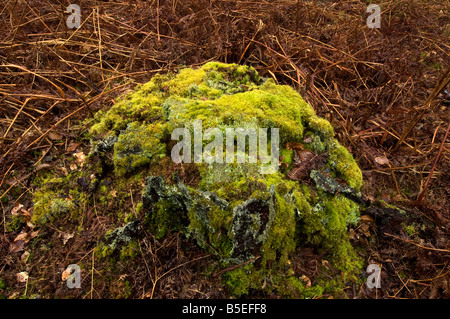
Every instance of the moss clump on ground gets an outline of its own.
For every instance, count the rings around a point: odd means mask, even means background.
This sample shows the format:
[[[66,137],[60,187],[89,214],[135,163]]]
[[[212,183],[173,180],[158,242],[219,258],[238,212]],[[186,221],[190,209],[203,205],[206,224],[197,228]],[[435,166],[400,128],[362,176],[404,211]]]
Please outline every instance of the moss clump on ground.
[[[288,269],[289,261],[296,251],[307,245],[313,245],[343,273],[340,281],[332,282],[336,289],[359,272],[362,263],[349,242],[347,228],[359,219],[359,206],[346,195],[357,196],[362,185],[362,174],[352,156],[334,137],[334,131],[329,122],[317,116],[312,109],[292,87],[275,84],[273,80],[261,78],[253,67],[210,62],[197,69],[186,68],[175,74],[155,75],[150,82],[137,86],[135,90],[123,97],[108,111],[96,113],[96,122],[91,128],[92,150],[84,170],[91,181],[84,183],[105,206],[112,205],[108,194],[112,189],[118,193],[129,193],[130,185],[142,184],[142,201],[135,206],[142,219],[141,227],[147,227],[159,240],[172,231],[183,233],[197,242],[200,247],[215,255],[221,266],[244,265],[224,274],[224,280],[234,296],[247,295],[251,290],[274,291],[285,297],[310,297],[319,296],[328,289],[326,282],[307,287]],[[285,167],[270,174],[261,174],[261,161],[240,163],[199,163],[189,166],[181,164],[181,175],[170,157],[173,144],[170,133],[176,128],[186,128],[192,133],[194,120],[202,120],[202,134],[212,127],[225,135],[228,128],[252,128],[279,129],[281,165]],[[55,216],[64,215],[78,207],[77,196],[63,197],[57,189],[45,187],[35,193],[35,219],[40,220],[48,215]],[[286,171],[299,163],[296,152],[286,146],[294,142],[326,159],[321,166],[308,171],[304,180],[296,181],[288,179]],[[122,256],[133,256],[136,246],[132,235],[123,237],[128,224],[107,235],[104,242],[97,247],[97,255],[106,257],[120,250]],[[188,173],[195,175],[196,183],[189,185],[182,178]],[[121,213],[128,220],[137,210]],[[346,184],[338,186],[333,181],[337,176]],[[115,179],[114,186],[105,184],[105,178]],[[272,138],[269,134],[268,145]]]
[[[73,187],[75,182],[74,178],[76,174],[65,177],[61,177],[55,178],[50,176],[38,177],[35,182],[41,186],[33,195],[33,213],[30,221],[35,224],[43,225],[54,222],[56,219],[67,218],[74,220],[78,217],[80,213],[84,208],[86,204],[88,195],[82,192],[78,191],[77,187]]]

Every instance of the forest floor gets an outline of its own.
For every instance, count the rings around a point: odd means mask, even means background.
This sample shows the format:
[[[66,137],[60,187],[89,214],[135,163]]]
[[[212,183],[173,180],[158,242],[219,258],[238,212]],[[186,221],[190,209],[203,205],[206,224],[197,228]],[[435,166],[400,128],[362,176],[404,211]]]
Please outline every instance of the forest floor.
[[[173,234],[160,243],[149,233],[141,239],[142,254],[123,266],[121,272],[109,270],[107,264],[94,263],[93,248],[107,227],[108,217],[96,211],[88,211],[83,236],[71,237],[56,228],[52,231],[25,226],[12,230],[8,228],[14,215],[32,213],[33,178],[38,171],[70,165],[64,160],[77,152],[89,153],[89,147],[81,137],[87,128],[78,124],[100,110],[110,108],[118,97],[159,72],[175,71],[185,66],[198,66],[208,61],[246,64],[255,67],[261,75],[296,88],[321,117],[328,119],[334,126],[338,140],[350,150],[362,169],[365,182],[363,193],[367,198],[381,200],[406,210],[407,217],[387,216],[375,211],[363,212],[359,225],[350,231],[353,245],[359,249],[367,264],[375,263],[381,266],[381,289],[368,289],[366,285],[347,287],[346,293],[349,298],[450,298],[449,128],[450,81],[450,13],[445,1],[402,0],[376,1],[381,8],[381,28],[367,28],[367,1],[357,0],[328,1],[284,0],[233,1],[227,0],[80,1],[81,27],[73,30],[66,25],[68,1],[33,0],[27,1],[0,0],[0,199],[2,211],[0,223],[0,295],[10,298],[24,296],[91,298],[229,298],[217,275],[206,278],[201,271],[212,259],[180,234]],[[78,260],[92,261],[92,267],[83,276],[83,289],[69,291],[60,283],[63,268]],[[311,279],[321,256],[312,250],[304,249],[296,254],[295,266]],[[28,258],[36,236],[46,240],[49,248]],[[31,278],[25,281],[21,276],[25,271]],[[36,284],[27,286],[30,279]],[[278,298],[257,295],[252,297]]]

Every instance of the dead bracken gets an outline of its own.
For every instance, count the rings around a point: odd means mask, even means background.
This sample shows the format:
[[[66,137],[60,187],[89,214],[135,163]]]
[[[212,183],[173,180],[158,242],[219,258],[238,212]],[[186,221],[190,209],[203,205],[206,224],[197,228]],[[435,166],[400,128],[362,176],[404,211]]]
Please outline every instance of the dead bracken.
[[[0,298],[229,298],[231,294],[257,298],[307,297],[316,298],[448,298],[450,293],[448,265],[449,222],[448,187],[448,115],[449,97],[448,12],[442,0],[381,1],[381,29],[370,29],[364,22],[366,1],[188,1],[82,1],[82,23],[80,29],[67,29],[65,7],[41,0],[27,1],[2,1],[0,39],[0,203],[3,213],[0,219]],[[235,165],[229,170],[192,164],[174,165],[166,155],[176,141],[158,138],[158,127],[151,127],[156,138],[132,145],[133,135],[151,130],[142,124],[170,121],[170,108],[181,102],[167,84],[160,90],[170,95],[162,106],[164,112],[151,115],[145,107],[128,117],[138,124],[122,136],[115,153],[115,144],[129,123],[117,131],[105,130],[92,135],[91,125],[101,123],[100,109],[104,114],[138,83],[147,83],[157,74],[172,77],[189,65],[196,71],[209,60],[253,66],[260,76],[295,88],[320,116],[332,123],[336,139],[355,157],[365,179],[360,193],[343,178],[336,175],[329,162],[332,158],[321,136],[303,131],[303,140],[281,144],[279,178],[246,179],[256,174],[242,175],[253,167]],[[295,251],[290,253],[283,270],[277,250],[274,258],[264,262],[261,251],[273,213],[295,183],[297,195],[293,196],[306,211],[302,218],[315,226],[314,218],[333,205],[310,202],[320,192],[359,204],[360,218],[356,227],[357,209],[349,217],[348,233],[353,249],[363,260],[362,270],[340,290],[345,279],[319,236],[308,238],[306,227],[295,214]],[[71,289],[60,279],[71,263],[81,266],[81,289]],[[177,199],[183,213],[160,227],[166,201]],[[366,284],[368,264],[381,266],[381,289],[371,289]],[[215,87],[231,96],[248,90],[219,81]],[[259,218],[262,222],[255,240],[243,225],[250,222],[256,232]],[[156,188],[162,196],[149,196],[144,202],[143,193]],[[190,87],[193,98],[203,89],[199,85]],[[167,149],[151,148],[158,139]],[[206,205],[223,216],[207,212]],[[235,237],[245,244],[233,245]],[[217,97],[213,91],[207,102]],[[314,231],[325,234],[325,227]],[[255,212],[244,219],[249,210]]]

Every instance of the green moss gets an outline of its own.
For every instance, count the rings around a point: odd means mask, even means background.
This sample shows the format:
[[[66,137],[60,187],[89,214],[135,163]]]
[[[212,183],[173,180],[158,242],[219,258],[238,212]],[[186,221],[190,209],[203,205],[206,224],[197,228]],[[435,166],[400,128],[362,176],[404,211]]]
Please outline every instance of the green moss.
[[[6,283],[1,279],[0,280],[0,290],[6,289],[7,287]]]
[[[139,244],[138,241],[132,241],[130,242],[120,249],[120,259],[123,260],[124,260],[136,257],[139,253],[140,252],[139,248]]]
[[[363,183],[362,173],[358,166],[353,157],[346,148],[339,144],[337,140],[333,139],[330,144],[329,149],[329,165],[333,170],[337,172],[339,176],[343,178],[349,185],[351,187],[358,191],[360,190]]]
[[[324,139],[328,139],[333,137],[334,135],[334,131],[330,123],[326,120],[322,118],[320,118],[316,116],[312,116],[309,120],[308,125],[310,129]]]
[[[52,191],[47,190],[45,191],[39,191],[35,192],[34,197],[33,214],[31,219],[32,223],[39,224],[44,224],[53,222],[57,218],[67,215],[70,211],[74,209],[75,205],[70,199],[66,198],[58,198],[56,193]]]
[[[150,125],[141,125],[133,121],[119,137],[117,141],[114,145],[114,167],[116,175],[121,176],[130,173],[143,166],[147,165],[153,160],[157,161],[165,155],[166,146],[160,141],[164,136],[164,126],[160,124]]]
[[[232,226],[233,214],[231,207],[225,202],[217,203],[220,199],[212,194],[204,194],[190,188],[192,201],[189,206],[187,214],[189,221],[189,225],[187,229],[188,236],[195,238],[200,246],[214,254],[217,254],[221,259],[230,258],[233,250],[232,236],[230,231]]]
[[[137,255],[138,243],[126,230],[136,216],[143,217],[143,224],[157,239],[161,239],[170,232],[179,232],[196,241],[201,248],[218,257],[222,266],[245,264],[224,274],[224,281],[234,296],[249,294],[252,290],[277,293],[290,297],[317,297],[328,291],[327,282],[306,287],[301,280],[287,271],[290,258],[305,245],[315,246],[343,273],[342,278],[350,278],[360,270],[361,263],[349,241],[347,228],[357,222],[359,214],[358,205],[342,195],[341,190],[351,187],[359,192],[363,182],[361,171],[349,151],[336,140],[330,123],[316,115],[314,111],[295,90],[288,86],[278,85],[271,79],[261,79],[253,67],[211,62],[197,69],[186,68],[175,74],[157,75],[120,99],[106,112],[98,112],[89,133],[92,139],[91,153],[82,173],[85,179],[82,185],[92,193],[95,205],[110,213],[118,225],[124,221],[129,223],[109,233],[96,249],[95,256],[126,259]],[[202,131],[215,127],[225,134],[226,128],[278,128],[283,168],[272,174],[261,175],[261,161],[250,163],[174,165],[170,159],[171,133],[174,128],[185,127],[193,131],[193,120],[202,120]],[[41,223],[64,216],[79,216],[90,203],[87,196],[70,181],[72,178],[46,179],[34,195],[34,220]],[[347,184],[333,192],[317,184],[318,176],[309,167],[304,181],[292,181],[286,175],[294,163],[295,151],[283,147],[288,143],[298,143],[327,159],[325,164],[314,170],[330,179],[340,176]],[[130,204],[130,192],[139,191],[143,184],[142,202]],[[103,184],[106,177],[113,179],[112,184]],[[342,285],[340,281],[332,283],[337,286]]]
[[[51,223],[62,218],[67,218],[75,222],[79,216],[81,211],[85,208],[88,201],[88,194],[79,191],[76,180],[81,176],[81,171],[75,171],[67,176],[61,177],[55,177],[51,172],[38,175],[34,180],[34,185],[38,188],[33,194],[33,211],[31,219],[32,223],[40,225]]]
[[[323,295],[325,289],[320,285],[314,285],[307,287],[305,285],[301,279],[295,276],[291,276],[285,279],[284,279],[278,290],[279,294],[286,298],[292,298],[296,299],[301,298],[308,299],[317,298]]]
[[[416,235],[418,230],[418,225],[415,223],[414,223],[407,225],[403,223],[402,222],[402,227],[409,236],[412,237]]]
[[[43,225],[44,224],[51,223],[60,218],[68,217],[74,220],[79,216],[79,211],[83,206],[82,202],[86,201],[86,195],[74,192],[71,193],[77,195],[76,200],[72,197],[60,197],[58,193],[48,190],[40,191],[35,192],[34,197],[33,214],[31,220],[32,223]]]
[[[98,259],[102,259],[106,258],[110,256],[114,253],[114,249],[108,245],[104,244],[105,243],[101,243],[95,247],[95,251],[94,254]]]
[[[356,223],[358,214],[358,205],[343,196],[332,196],[327,194],[323,194],[320,201],[316,203],[312,210],[307,210],[300,213],[300,233],[306,235],[305,242],[319,245],[324,251],[328,252],[336,267],[349,273],[355,272],[362,267],[362,262],[350,244],[347,229],[348,223]]]
[[[12,215],[9,222],[7,222],[5,227],[7,232],[11,232],[16,231],[22,228],[26,223],[25,217],[20,215]]]
[[[295,210],[292,204],[293,199],[288,197],[288,199],[276,193],[275,200],[275,210],[276,212],[275,217],[268,232],[268,236],[262,245],[261,250],[263,256],[262,261],[263,265],[271,262],[276,266],[281,267],[285,266],[289,257],[294,251],[296,246],[295,239],[295,230],[296,226],[295,215]]]
[[[385,201],[381,199],[380,198],[379,203],[386,208],[395,210],[396,211],[401,214],[406,214],[405,210],[401,209],[398,207],[394,205],[390,204]]]
[[[106,233],[104,241],[100,242],[95,249],[95,255],[99,260],[103,259],[110,258],[110,261],[125,260],[132,258],[138,255],[140,251],[139,247],[139,243],[136,238],[137,238],[140,228],[140,224],[139,220],[134,220],[121,227],[111,230]]]
[[[282,162],[287,164],[288,168],[292,164],[294,156],[294,152],[292,150],[286,149],[282,149],[280,153],[280,157],[284,157],[283,158]]]
[[[233,270],[225,273],[223,277],[224,281],[228,288],[231,294],[236,297],[239,297],[243,295],[247,295],[249,293],[249,289],[256,286],[256,281],[254,280],[258,273],[254,271],[254,267],[253,264],[248,264]]]

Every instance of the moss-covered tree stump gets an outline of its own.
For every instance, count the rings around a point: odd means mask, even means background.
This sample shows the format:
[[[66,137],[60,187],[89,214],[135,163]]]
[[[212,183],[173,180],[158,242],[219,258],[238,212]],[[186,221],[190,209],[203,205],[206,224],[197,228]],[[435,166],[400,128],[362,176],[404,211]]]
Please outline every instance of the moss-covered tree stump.
[[[40,190],[35,192],[33,222],[42,225],[69,213],[74,219],[79,218],[83,206],[92,204],[88,197],[96,197],[96,203],[120,214],[121,228],[111,231],[98,246],[99,255],[109,255],[119,250],[123,256],[132,256],[133,236],[144,228],[161,238],[174,231],[181,232],[194,241],[203,249],[215,256],[221,267],[232,269],[223,273],[223,279],[232,294],[238,296],[247,294],[251,289],[273,291],[285,296],[303,297],[320,296],[333,285],[337,288],[348,280],[354,279],[361,267],[361,262],[350,243],[347,229],[350,224],[356,224],[359,217],[358,195],[363,182],[361,171],[350,153],[334,137],[334,131],[329,122],[317,116],[314,111],[290,86],[278,85],[271,79],[262,79],[252,67],[210,62],[198,69],[186,68],[175,74],[155,75],[150,82],[137,86],[135,90],[122,98],[110,109],[96,114],[96,122],[90,129],[92,148],[83,169],[66,181],[47,179]],[[170,153],[177,141],[172,140],[171,134],[175,128],[186,128],[192,133],[194,120],[202,120],[203,134],[209,128],[217,128],[225,134],[226,128],[279,128],[279,168],[271,174],[261,174],[261,161],[238,163],[174,163]],[[305,285],[290,267],[290,259],[305,246],[316,247],[341,274],[339,278],[323,280],[311,286]],[[141,185],[142,201],[136,204],[133,214],[129,202],[119,200],[121,193],[129,193],[130,184]]]

